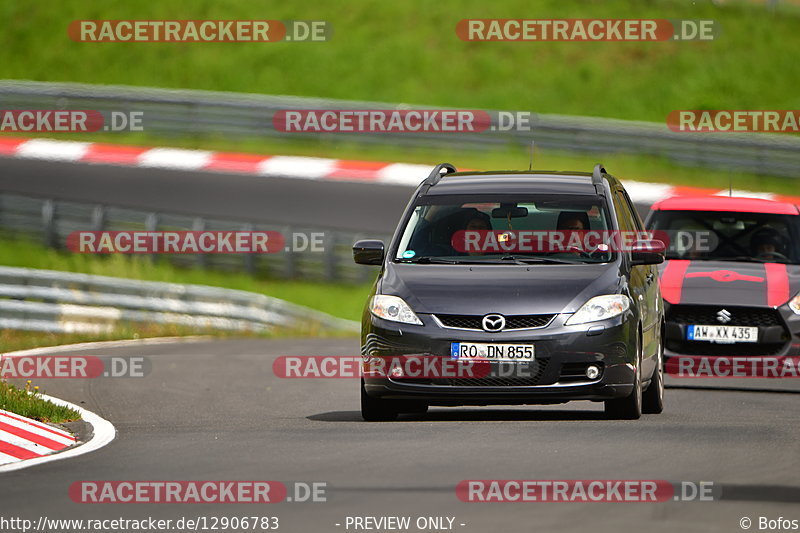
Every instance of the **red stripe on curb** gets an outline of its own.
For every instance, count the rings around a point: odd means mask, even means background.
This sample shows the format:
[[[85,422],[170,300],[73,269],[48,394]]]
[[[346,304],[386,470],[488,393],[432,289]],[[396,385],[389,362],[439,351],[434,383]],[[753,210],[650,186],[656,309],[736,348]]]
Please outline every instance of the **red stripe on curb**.
[[[800,208],[800,197],[780,195],[775,195],[774,198],[779,201],[790,203],[794,203],[796,205]]]
[[[41,457],[41,455],[35,453],[20,447],[1,441],[0,442],[0,453],[3,453],[21,460],[30,459],[38,457]]]
[[[213,152],[209,161],[203,168],[209,170],[248,173],[255,173],[259,172],[261,164],[271,158],[268,156],[233,153]]]
[[[45,424],[40,423],[23,417],[15,416],[9,413],[5,412],[0,412],[0,416],[5,416],[14,420],[25,423],[54,434],[63,437],[71,439],[74,441],[77,439],[74,436],[64,431],[60,431],[53,428]]]
[[[785,264],[773,263],[765,263],[766,276],[767,280],[767,306],[776,307],[782,305],[788,301],[791,296],[787,268]]]
[[[395,163],[330,159],[331,169],[328,173],[321,176],[313,175],[314,179],[326,179],[338,181],[371,182],[379,183],[383,181],[379,171]],[[164,148],[140,147],[94,143],[88,142],[86,154],[77,162],[114,164],[133,166],[139,166],[143,155],[152,150],[160,150]],[[208,163],[198,170],[205,171],[230,172],[250,174],[261,174],[261,164],[273,157],[241,153],[215,152],[211,151]],[[706,196],[728,192],[723,190],[682,186],[672,186],[660,183],[649,184],[662,189],[666,185],[670,192],[663,191],[658,194],[664,199],[671,196]],[[17,156],[24,144],[37,139],[6,137],[0,137],[0,156]],[[775,199],[800,206],[800,196],[770,195]],[[69,142],[49,139],[41,139],[49,141],[57,151],[58,143]],[[297,177],[310,177],[300,169],[297,173],[288,173]],[[643,183],[638,185],[644,186],[649,185]],[[37,149],[37,153],[41,153],[41,149]]]
[[[84,162],[122,164],[137,164],[139,156],[149,150],[149,148],[144,148],[104,144],[90,144],[85,155],[80,160]]]
[[[349,160],[338,160],[334,169],[327,177],[336,180],[348,180],[373,181],[377,180],[379,176],[378,172],[389,164],[378,162],[369,162]]]
[[[0,430],[4,431],[28,441],[35,443],[55,451],[60,450],[68,446],[64,444],[54,441],[48,438],[15,426],[0,422]]]
[[[21,144],[28,141],[28,139],[24,139],[10,138],[0,137],[0,154],[5,154],[14,155],[18,149]]]

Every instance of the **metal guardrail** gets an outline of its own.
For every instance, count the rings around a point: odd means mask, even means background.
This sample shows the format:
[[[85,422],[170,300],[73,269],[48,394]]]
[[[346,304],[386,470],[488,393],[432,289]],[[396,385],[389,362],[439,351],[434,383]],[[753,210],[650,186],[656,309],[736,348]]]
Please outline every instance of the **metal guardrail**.
[[[340,231],[274,224],[255,224],[226,220],[216,220],[195,216],[156,212],[109,206],[16,195],[0,192],[0,231],[13,236],[20,235],[37,240],[52,248],[65,249],[68,235],[75,231],[277,231],[288,237],[295,233],[323,233],[322,251],[283,251],[267,254],[181,254],[152,256],[153,261],[167,261],[177,266],[196,267],[232,272],[245,272],[256,277],[319,280],[352,283],[362,283],[373,279],[376,273],[374,268],[354,264],[352,257],[352,243],[366,235]]]
[[[278,328],[302,331],[340,331],[357,332],[360,326],[355,322],[336,318],[321,312],[256,293],[205,286],[140,281],[75,273],[8,267],[0,267],[0,329],[12,329],[54,332],[79,332],[98,333],[111,331],[119,324],[129,322],[156,323],[182,326],[200,330],[267,331]]]
[[[787,134],[723,133],[684,133],[670,131],[665,124],[621,120],[532,113],[531,131],[469,133],[389,132],[371,135],[346,133],[284,133],[273,128],[272,117],[278,111],[288,109],[408,109],[409,105],[237,93],[110,86],[5,80],[0,82],[0,109],[90,109],[102,111],[142,111],[144,129],[149,133],[181,136],[296,137],[333,138],[366,143],[435,146],[455,146],[482,149],[510,143],[529,145],[533,139],[537,146],[575,152],[647,154],[661,156],[682,164],[797,178],[800,165],[800,137]]]

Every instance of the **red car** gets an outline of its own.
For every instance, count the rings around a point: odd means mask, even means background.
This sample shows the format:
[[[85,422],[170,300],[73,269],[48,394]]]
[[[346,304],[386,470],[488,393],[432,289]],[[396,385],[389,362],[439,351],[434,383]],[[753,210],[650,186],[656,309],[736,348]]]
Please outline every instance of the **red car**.
[[[661,286],[666,318],[666,356],[683,355],[712,356],[800,356],[800,208],[795,204],[763,199],[713,196],[668,198],[653,205],[646,223],[648,229],[669,240],[667,260],[660,268]]]

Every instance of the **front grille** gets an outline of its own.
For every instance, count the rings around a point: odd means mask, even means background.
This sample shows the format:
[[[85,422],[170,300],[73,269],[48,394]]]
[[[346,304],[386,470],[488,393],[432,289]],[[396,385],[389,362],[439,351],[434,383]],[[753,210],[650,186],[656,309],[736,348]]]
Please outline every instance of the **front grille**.
[[[724,344],[700,341],[668,341],[666,345],[667,349],[682,355],[697,356],[726,356],[733,357],[766,356],[778,354],[784,349],[786,343],[746,343]]]
[[[754,326],[763,327],[784,325],[777,310],[773,309],[723,306],[719,305],[710,306],[696,305],[674,305],[668,310],[666,321],[686,325],[713,325],[718,324],[736,326]],[[731,314],[731,321],[723,323],[717,319],[717,313],[724,308]]]
[[[457,378],[442,380],[443,384],[458,387],[522,387],[539,385],[540,380],[546,369],[549,360],[537,360],[530,363],[515,363],[515,369],[521,370],[520,374],[524,373],[524,375],[512,376],[508,376],[496,375],[495,366],[493,364],[493,369],[489,376],[478,378]],[[504,365],[507,370],[509,365]]]
[[[703,341],[690,341],[684,338],[676,339],[668,339],[666,347],[670,350],[685,355],[708,356],[763,356],[774,355],[782,351],[789,336],[783,321],[778,311],[774,309],[716,305],[672,305],[667,313],[665,321],[683,326],[694,325],[713,325],[746,326],[765,328],[778,326],[783,330],[781,342],[737,343],[728,344]],[[724,308],[730,313],[731,321],[722,323],[717,318],[717,313]]]
[[[536,315],[516,315],[506,316],[506,325],[504,330],[527,329],[538,328],[546,326],[555,316],[555,314],[540,314]],[[482,323],[484,315],[462,315],[440,314],[435,316],[445,327],[475,330],[483,330]]]

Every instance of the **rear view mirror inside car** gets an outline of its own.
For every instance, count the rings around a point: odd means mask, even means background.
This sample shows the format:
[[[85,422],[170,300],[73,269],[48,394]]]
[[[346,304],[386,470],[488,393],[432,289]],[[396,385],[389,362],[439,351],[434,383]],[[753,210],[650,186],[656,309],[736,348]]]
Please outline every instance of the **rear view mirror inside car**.
[[[525,218],[528,214],[528,209],[524,207],[520,207],[515,204],[501,204],[501,206],[492,210],[491,217],[502,219],[509,218]]]

